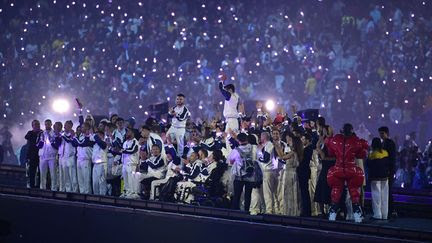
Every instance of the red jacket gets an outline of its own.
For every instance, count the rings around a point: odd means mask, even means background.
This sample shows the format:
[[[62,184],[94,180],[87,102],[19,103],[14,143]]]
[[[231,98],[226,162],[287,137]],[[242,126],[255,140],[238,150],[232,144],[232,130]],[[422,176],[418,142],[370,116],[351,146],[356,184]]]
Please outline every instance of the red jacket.
[[[351,167],[356,166],[355,160],[356,158],[361,159],[365,159],[367,155],[368,145],[367,140],[361,139],[354,135],[347,137],[341,134],[338,134],[334,136],[326,139],[325,144],[327,146],[329,155],[331,157],[336,157],[336,162],[335,166],[342,167]]]

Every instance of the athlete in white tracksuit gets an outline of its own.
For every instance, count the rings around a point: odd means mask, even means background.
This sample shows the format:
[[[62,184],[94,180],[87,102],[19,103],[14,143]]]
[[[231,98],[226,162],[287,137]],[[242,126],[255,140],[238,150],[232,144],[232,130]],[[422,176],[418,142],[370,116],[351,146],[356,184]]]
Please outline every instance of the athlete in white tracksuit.
[[[134,134],[132,129],[127,129],[125,142],[123,144],[123,149],[121,150],[122,154],[122,161],[123,165],[122,170],[122,175],[124,182],[124,191],[120,197],[128,197],[133,194],[133,180],[132,173],[135,172],[137,166],[139,161],[139,150],[138,152],[139,145],[139,141],[134,138]]]
[[[265,213],[270,214],[274,214],[280,210],[278,196],[277,192],[278,182],[278,171],[279,167],[277,159],[272,158],[274,148],[273,144],[269,140],[269,135],[266,131],[261,134],[261,142],[263,147],[258,151],[258,160],[262,170],[263,174],[263,191],[265,206],[266,208]]]
[[[176,98],[176,106],[170,109],[169,113],[169,117],[172,118],[171,126],[167,133],[170,137],[172,141],[176,141],[177,145],[178,157],[182,157],[184,146],[184,141],[186,129],[186,120],[190,117],[190,113],[186,106],[184,105],[185,101],[185,96],[182,94],[178,94]]]
[[[83,123],[81,127],[82,132],[79,137],[75,137],[73,140],[73,144],[77,149],[77,174],[79,190],[80,193],[91,194],[92,190],[91,185],[91,167],[92,153],[94,142],[90,140],[90,134],[89,136],[90,129],[90,125],[87,123]]]
[[[180,160],[177,156],[174,160],[172,154],[167,152],[167,161],[168,159],[167,171],[165,177],[162,179],[152,181],[151,185],[150,200],[154,200],[157,193],[156,188],[168,182],[169,179],[177,175],[180,170],[181,170],[181,165]]]
[[[92,174],[93,194],[98,195],[107,195],[107,184],[106,177],[107,173],[108,149],[107,143],[103,140],[104,138],[104,133],[99,131],[91,136],[90,140],[95,142],[92,153],[92,157],[93,169]]]
[[[74,134],[72,129],[73,125],[72,121],[65,121],[65,130],[62,135],[62,141],[58,151],[59,155],[59,162],[60,170],[63,176],[63,182],[64,188],[66,192],[78,192],[77,172],[76,163],[76,149],[73,145],[72,142]]]
[[[226,126],[225,131],[228,132],[230,128],[233,131],[237,133],[239,130],[239,120],[238,122],[239,114],[238,107],[239,103],[239,99],[240,99],[237,93],[235,93],[235,88],[233,84],[231,84],[224,86],[223,80],[220,80],[219,84],[219,88],[225,99],[224,106],[223,114],[225,118],[226,122]]]
[[[52,124],[51,120],[46,120],[45,122],[46,130],[42,133],[40,135],[37,142],[37,146],[39,149],[39,155],[40,161],[39,165],[40,175],[40,189],[46,189],[48,168],[49,169],[51,181],[51,190],[56,192],[58,185],[57,180],[56,161],[56,157],[58,152],[58,148],[61,142],[60,136],[56,136],[51,128]]]
[[[141,135],[142,137],[147,139],[146,146],[147,153],[149,156],[152,152],[151,149],[154,144],[158,145],[161,150],[160,152],[163,159],[166,161],[166,157],[165,146],[163,141],[161,137],[157,134],[153,132],[150,132],[150,128],[144,125],[141,129]]]
[[[133,187],[133,195],[129,196],[132,198],[138,198],[141,191],[141,181],[148,178],[153,178],[157,180],[164,178],[166,173],[166,168],[165,161],[161,154],[159,146],[155,143],[152,147],[151,157],[143,162],[142,161],[143,165],[139,165],[148,169],[145,173],[137,172],[132,172],[133,184],[132,189]]]

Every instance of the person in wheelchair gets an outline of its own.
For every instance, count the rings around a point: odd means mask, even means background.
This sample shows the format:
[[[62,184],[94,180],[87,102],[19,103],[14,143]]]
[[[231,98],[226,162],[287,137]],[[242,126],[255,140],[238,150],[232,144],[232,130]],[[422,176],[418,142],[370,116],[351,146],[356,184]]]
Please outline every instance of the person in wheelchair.
[[[228,166],[225,162],[226,159],[224,157],[221,150],[214,150],[213,152],[207,159],[203,165],[200,175],[201,177],[201,182],[196,183],[196,186],[192,188],[191,192],[194,199],[191,203],[197,205],[219,207],[229,207],[229,200],[225,198],[226,191],[221,179]]]
[[[141,184],[144,188],[144,198],[148,199],[150,195],[150,186],[152,181],[164,178],[166,173],[166,166],[164,158],[161,154],[161,149],[158,144],[153,144],[151,151],[151,157],[145,161],[141,161],[139,165],[139,172],[133,172],[133,187],[135,198],[139,198],[139,193],[140,195],[142,191]]]
[[[184,160],[184,164],[183,169],[179,172],[183,176],[183,180],[178,182],[176,188],[176,192],[175,196],[177,201],[186,203],[190,203],[194,196],[190,192],[192,187],[194,187],[196,182],[200,182],[204,176],[201,176],[201,172],[203,165],[203,161],[199,160],[198,153],[192,152],[189,157],[189,159]]]
[[[167,168],[167,172],[164,178],[152,181],[151,184],[150,200],[153,200],[160,195],[160,190],[164,184],[165,185],[171,178],[178,176],[181,169],[181,162],[179,157],[177,157],[175,150],[170,150],[166,149],[166,155],[168,163]]]

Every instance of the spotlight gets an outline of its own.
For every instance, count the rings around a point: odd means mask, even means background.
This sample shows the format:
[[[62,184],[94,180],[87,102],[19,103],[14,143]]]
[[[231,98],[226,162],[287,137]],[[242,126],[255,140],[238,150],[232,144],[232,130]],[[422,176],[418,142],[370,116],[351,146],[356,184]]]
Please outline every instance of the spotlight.
[[[67,113],[65,112],[69,111],[70,106],[69,102],[65,99],[55,99],[52,105],[53,110],[58,113]]]
[[[273,100],[267,100],[265,104],[266,109],[269,111],[270,111],[274,110],[275,106],[275,104]]]

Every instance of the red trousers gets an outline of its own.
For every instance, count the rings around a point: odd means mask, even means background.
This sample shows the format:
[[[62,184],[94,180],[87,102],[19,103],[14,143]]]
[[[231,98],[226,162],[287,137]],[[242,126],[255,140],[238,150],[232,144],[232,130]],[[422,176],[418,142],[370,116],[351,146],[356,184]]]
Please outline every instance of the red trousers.
[[[348,167],[340,167],[336,165],[329,169],[327,177],[327,181],[331,189],[331,199],[333,204],[338,204],[346,182],[351,199],[353,204],[359,204],[360,200],[360,187],[362,186],[364,179],[364,174],[363,170],[359,167],[355,165]]]

